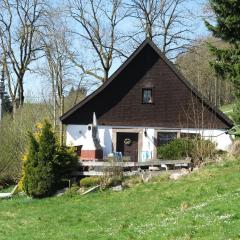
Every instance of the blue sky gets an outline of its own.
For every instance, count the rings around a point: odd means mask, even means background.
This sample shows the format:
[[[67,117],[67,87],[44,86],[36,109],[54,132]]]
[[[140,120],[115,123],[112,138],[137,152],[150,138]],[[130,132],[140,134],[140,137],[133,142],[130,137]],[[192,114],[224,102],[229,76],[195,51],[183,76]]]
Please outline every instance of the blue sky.
[[[203,8],[205,3],[206,5],[207,0],[188,0],[186,6],[185,4],[186,7],[193,16],[191,23],[193,26],[193,31],[192,38],[196,39],[202,37],[206,36],[209,34],[204,24],[203,19],[201,16],[203,16]],[[26,80],[25,89],[25,94],[27,98],[32,98],[34,101],[34,97],[41,97],[41,93],[43,88],[46,87],[46,81],[40,76],[36,74],[31,73],[27,73],[26,78],[24,78],[29,80],[27,82]],[[113,65],[111,73],[116,70],[119,66],[120,62],[118,62]]]

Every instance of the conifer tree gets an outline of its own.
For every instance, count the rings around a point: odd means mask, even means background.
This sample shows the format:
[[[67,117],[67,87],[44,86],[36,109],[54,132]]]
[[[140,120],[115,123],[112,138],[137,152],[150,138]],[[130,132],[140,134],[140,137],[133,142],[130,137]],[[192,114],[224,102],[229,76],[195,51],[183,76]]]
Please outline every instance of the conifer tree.
[[[27,195],[36,198],[40,198],[52,195],[59,187],[61,180],[65,176],[67,172],[76,166],[78,159],[76,155],[72,150],[65,147],[61,147],[57,141],[54,133],[52,130],[51,125],[46,120],[42,126],[41,123],[38,127],[38,131],[36,135],[29,134],[29,144],[27,153],[25,156],[23,166],[22,177],[19,185]]]
[[[24,156],[23,161],[23,165],[22,178],[20,182],[21,187],[27,194],[31,196],[35,193],[31,190],[34,189],[36,184],[34,176],[35,176],[38,164],[38,153],[39,145],[36,139],[32,133],[29,133],[29,140],[28,151],[26,155]]]
[[[40,132],[37,136],[30,135],[29,149],[26,160],[24,168],[25,171],[23,175],[24,179],[23,180],[23,190],[30,196],[39,198],[49,196],[54,192],[55,188],[54,165],[54,161],[56,149],[56,142],[54,134],[51,130],[51,125],[47,122],[45,122]]]
[[[214,68],[217,74],[224,79],[231,81],[234,85],[236,98],[237,100],[235,116],[233,116],[236,123],[240,123],[240,112],[236,112],[240,109],[240,0],[210,0],[210,5],[216,16],[216,21],[215,26],[205,20],[206,27],[213,33],[214,37],[222,39],[224,41],[228,42],[230,47],[225,49],[221,49],[210,45],[210,50],[216,58],[214,62],[211,62],[211,64]]]
[[[12,105],[11,99],[10,98],[8,94],[6,92],[3,96],[3,113],[11,113],[13,108]]]

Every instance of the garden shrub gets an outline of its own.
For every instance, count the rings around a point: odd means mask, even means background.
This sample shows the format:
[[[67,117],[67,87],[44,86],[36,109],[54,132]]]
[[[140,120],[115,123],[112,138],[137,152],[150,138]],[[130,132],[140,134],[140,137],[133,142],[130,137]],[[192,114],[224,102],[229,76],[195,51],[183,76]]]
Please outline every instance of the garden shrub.
[[[158,158],[162,159],[171,160],[175,160],[190,157],[198,161],[199,160],[201,161],[207,158],[209,158],[213,157],[216,153],[216,145],[212,142],[209,140],[205,140],[197,138],[195,139],[179,138],[173,140],[167,144],[162,146],[157,147]]]
[[[110,166],[104,168],[103,175],[99,178],[101,178],[100,184],[100,188],[103,189],[105,189],[109,187],[119,185],[122,183],[123,179],[123,167],[121,166],[116,165],[116,161],[115,163],[114,159],[108,159],[108,161],[110,164]]]
[[[84,177],[86,178],[82,178],[80,181],[80,186],[83,187],[90,187],[98,185],[101,183],[101,178],[99,177]]]
[[[217,153],[216,146],[216,144],[209,140],[197,139],[192,139],[193,146],[194,146],[190,154],[191,157],[196,160],[203,161],[207,159],[214,158],[214,157]]]
[[[157,149],[158,158],[163,159],[169,159],[174,160],[183,158],[188,157],[190,153],[191,153],[194,146],[193,147],[193,142],[189,139],[182,138],[178,138],[173,140],[167,144],[165,145],[159,146]]]
[[[24,156],[23,162],[22,177],[19,186],[28,195],[36,198],[40,198],[52,195],[59,187],[61,184],[61,180],[65,175],[69,169],[73,168],[77,163],[77,156],[70,150],[64,147],[60,147],[56,140],[55,134],[53,132],[49,123],[46,120],[43,125],[39,125],[37,135],[29,134],[29,143],[27,152]]]

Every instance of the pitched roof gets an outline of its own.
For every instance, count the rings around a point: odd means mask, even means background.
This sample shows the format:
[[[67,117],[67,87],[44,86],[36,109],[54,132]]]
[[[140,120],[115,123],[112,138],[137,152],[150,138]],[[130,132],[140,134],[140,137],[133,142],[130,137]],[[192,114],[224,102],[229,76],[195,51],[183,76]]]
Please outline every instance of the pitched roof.
[[[105,82],[97,89],[83,100],[77,104],[61,116],[60,119],[63,122],[71,115],[76,111],[82,107],[92,99],[104,90],[107,86],[113,82],[120,73],[125,70],[125,69],[142,50],[148,45],[152,47],[159,56],[179,78],[192,93],[203,102],[203,104],[214,112],[218,118],[220,118],[230,129],[233,125],[233,124],[232,120],[227,117],[226,115],[217,108],[210,103],[192,84],[188,81],[186,79],[181,73],[174,65],[172,62],[167,59],[167,58],[153,42],[153,41],[148,38],[130,55],[130,56],[111,76],[106,82]]]

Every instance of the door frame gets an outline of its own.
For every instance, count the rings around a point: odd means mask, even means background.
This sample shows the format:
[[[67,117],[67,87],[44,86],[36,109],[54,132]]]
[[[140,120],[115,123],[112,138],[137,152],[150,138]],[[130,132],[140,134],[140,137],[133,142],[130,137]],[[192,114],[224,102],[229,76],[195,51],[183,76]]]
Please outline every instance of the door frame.
[[[112,137],[113,151],[116,152],[117,146],[117,133],[138,133],[138,157],[137,161],[138,163],[141,158],[141,156],[143,141],[143,133],[144,129],[132,128],[113,128],[112,131]]]

